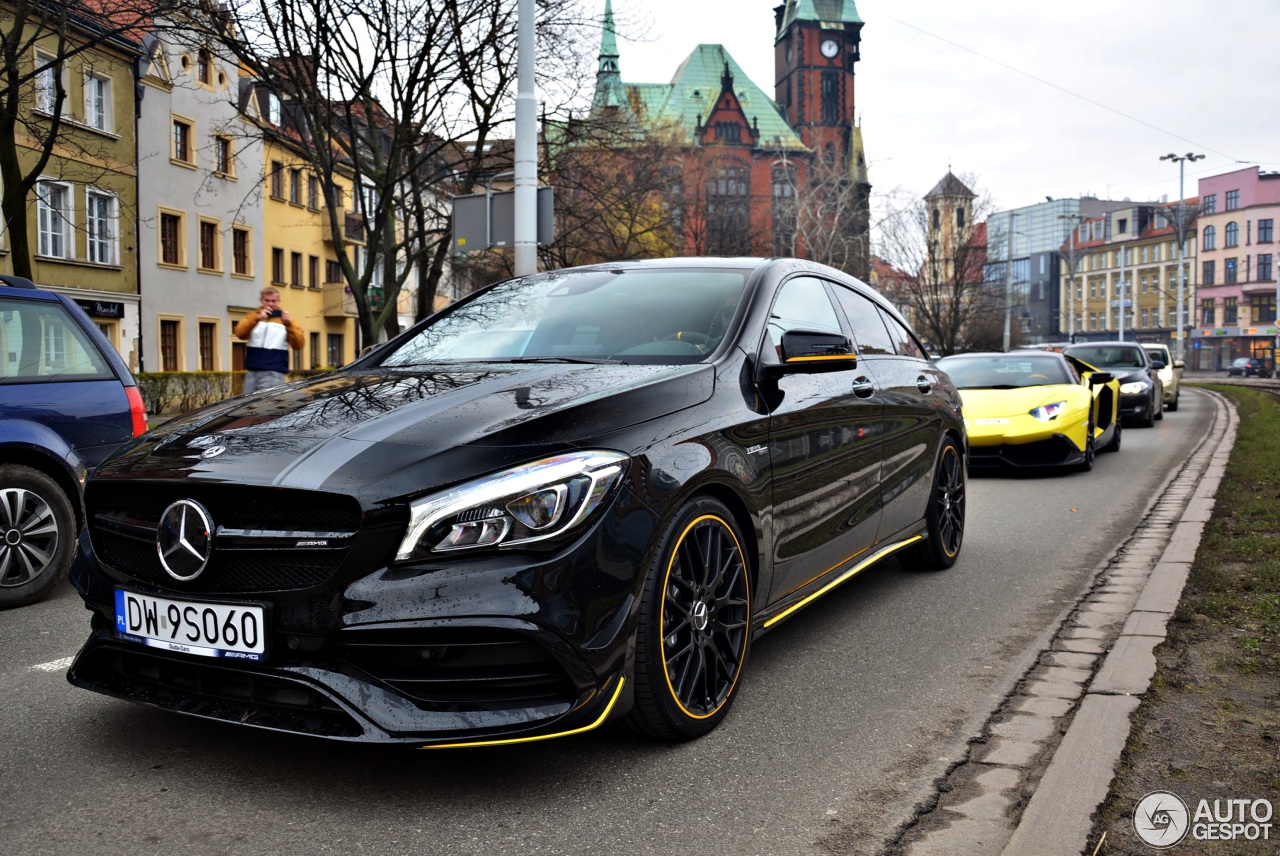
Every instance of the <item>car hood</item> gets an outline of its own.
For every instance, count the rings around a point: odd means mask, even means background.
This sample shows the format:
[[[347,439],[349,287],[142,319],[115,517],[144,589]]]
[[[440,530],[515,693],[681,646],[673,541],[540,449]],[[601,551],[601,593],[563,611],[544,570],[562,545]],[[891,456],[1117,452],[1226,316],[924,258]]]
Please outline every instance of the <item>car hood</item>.
[[[503,365],[341,371],[193,411],[154,430],[121,451],[97,471],[97,478],[182,479],[365,493],[381,482],[402,482],[418,491],[574,447],[592,438],[707,401],[714,388],[714,367],[700,364],[691,366]],[[389,485],[372,493],[391,496],[400,488]]]
[[[1067,401],[1069,406],[1082,406],[1089,398],[1088,390],[1076,384],[1055,384],[1015,388],[1006,390],[974,388],[960,390],[965,418],[971,420],[985,418],[1006,418],[1028,414],[1031,410],[1044,405]]]

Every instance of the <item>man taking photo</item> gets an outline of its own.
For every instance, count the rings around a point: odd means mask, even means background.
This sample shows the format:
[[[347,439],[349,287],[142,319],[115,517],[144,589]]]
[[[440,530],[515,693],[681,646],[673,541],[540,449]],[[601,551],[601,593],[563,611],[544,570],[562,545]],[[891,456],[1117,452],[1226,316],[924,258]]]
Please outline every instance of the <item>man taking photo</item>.
[[[269,286],[262,289],[259,308],[246,314],[235,328],[236,336],[247,342],[245,361],[246,372],[243,390],[244,394],[284,383],[289,367],[289,349],[300,350],[303,344],[303,331],[280,306],[280,294],[276,288]]]

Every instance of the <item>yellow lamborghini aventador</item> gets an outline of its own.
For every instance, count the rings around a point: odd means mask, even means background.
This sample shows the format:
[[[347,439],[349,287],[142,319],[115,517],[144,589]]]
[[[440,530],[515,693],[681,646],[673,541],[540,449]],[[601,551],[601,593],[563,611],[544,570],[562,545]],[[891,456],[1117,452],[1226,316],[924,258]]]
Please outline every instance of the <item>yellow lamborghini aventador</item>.
[[[946,371],[960,392],[970,448],[969,462],[972,467],[995,466],[1024,467],[1072,466],[1087,471],[1092,468],[1096,451],[1114,451],[1120,449],[1119,385],[1112,375],[1066,355],[1048,351],[1018,351],[1006,353],[973,353],[938,359],[937,365]]]

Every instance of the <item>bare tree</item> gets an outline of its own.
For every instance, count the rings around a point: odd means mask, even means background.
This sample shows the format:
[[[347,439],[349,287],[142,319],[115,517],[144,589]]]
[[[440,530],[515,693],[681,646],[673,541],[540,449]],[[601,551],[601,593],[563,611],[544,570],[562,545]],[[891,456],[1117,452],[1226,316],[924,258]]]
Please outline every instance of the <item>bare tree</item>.
[[[15,275],[32,278],[33,251],[27,216],[41,178],[53,176],[92,185],[108,172],[114,158],[113,141],[85,129],[90,117],[81,123],[69,121],[69,74],[73,64],[77,70],[89,70],[109,53],[121,58],[126,70],[140,51],[137,40],[156,15],[164,15],[176,0],[64,0],[58,3],[35,0],[6,0],[0,7],[0,47],[5,65],[0,75],[0,202]]]
[[[1003,326],[1003,292],[984,283],[987,255],[986,218],[993,207],[988,197],[979,193],[963,223],[956,225],[945,241],[932,226],[929,206],[922,200],[900,190],[886,198],[886,211],[876,226],[878,254],[903,273],[895,278],[898,304],[908,306],[912,322],[919,333],[944,355],[975,347],[999,347],[1003,334],[990,343],[989,328],[993,316]]]
[[[848,172],[821,157],[800,163],[783,153],[774,165],[773,182],[775,205],[773,230],[775,254],[807,258],[864,278],[868,277],[869,261],[866,226],[869,219],[868,198],[865,187],[852,179]]]
[[[515,4],[494,0],[234,0],[225,7],[237,37],[225,42],[237,59],[260,73],[262,81],[282,102],[281,120],[298,135],[308,164],[321,179],[332,242],[357,308],[362,341],[371,342],[394,330],[398,293],[416,271],[420,312],[430,306],[444,272],[449,246],[449,196],[470,191],[481,168],[485,144],[508,129],[517,61]],[[539,71],[549,82],[544,91],[557,92],[554,83],[574,80],[580,53],[576,44],[577,0],[538,0],[539,57],[548,58]],[[350,217],[334,194],[335,180],[342,177],[354,185]]]

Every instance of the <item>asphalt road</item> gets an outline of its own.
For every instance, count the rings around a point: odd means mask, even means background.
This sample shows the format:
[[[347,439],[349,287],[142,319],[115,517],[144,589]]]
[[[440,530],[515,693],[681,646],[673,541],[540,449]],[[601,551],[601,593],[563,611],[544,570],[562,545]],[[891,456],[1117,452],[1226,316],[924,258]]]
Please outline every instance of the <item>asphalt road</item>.
[[[1050,626],[1080,595],[1092,572],[1132,530],[1153,494],[1203,434],[1211,411],[1207,398],[1184,390],[1181,408],[1151,429],[1127,429],[1120,453],[1101,455],[1092,474],[970,479],[968,528],[961,561],[940,575],[907,571],[892,561],[861,575],[758,641],[735,709],[717,732],[690,744],[660,746],[612,730],[513,748],[431,751],[350,745],[282,736],[179,717],[74,689],[64,681],[65,666],[87,633],[87,616],[69,585],[44,602],[0,615],[0,852],[12,854],[517,854],[871,854],[932,795],[933,781],[955,761],[1038,651]]]

